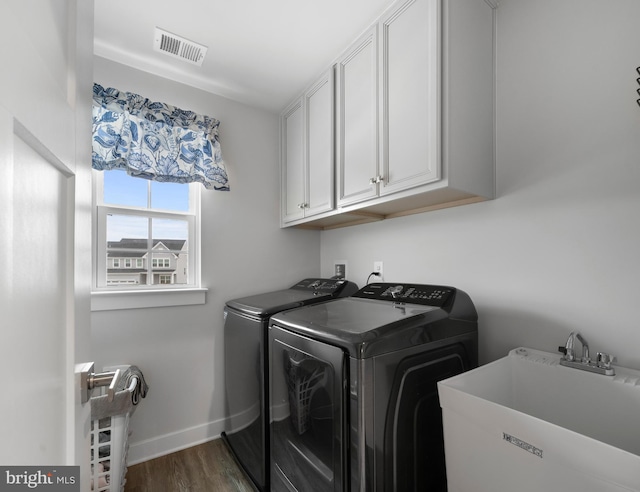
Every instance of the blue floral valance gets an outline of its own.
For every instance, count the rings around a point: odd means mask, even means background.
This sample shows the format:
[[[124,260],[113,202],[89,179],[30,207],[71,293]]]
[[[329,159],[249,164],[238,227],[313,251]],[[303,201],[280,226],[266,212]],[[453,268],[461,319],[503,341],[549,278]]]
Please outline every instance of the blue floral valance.
[[[200,182],[208,189],[229,190],[228,179],[223,162],[218,136],[219,120],[159,102],[155,102],[136,94],[94,84],[93,93],[93,110],[92,167],[97,170],[124,169],[131,175],[157,181],[183,183]]]

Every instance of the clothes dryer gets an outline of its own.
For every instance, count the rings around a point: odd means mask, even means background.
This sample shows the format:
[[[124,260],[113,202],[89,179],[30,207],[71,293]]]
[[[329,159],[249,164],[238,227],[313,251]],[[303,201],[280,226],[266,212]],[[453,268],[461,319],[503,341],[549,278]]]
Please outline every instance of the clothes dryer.
[[[337,279],[307,278],[289,288],[228,301],[224,309],[226,416],[231,422],[232,430],[221,434],[240,464],[259,490],[269,490],[269,437],[268,433],[269,411],[267,404],[269,374],[268,357],[265,353],[269,319],[272,315],[288,309],[324,302],[355,293],[358,289],[357,285],[347,280]]]

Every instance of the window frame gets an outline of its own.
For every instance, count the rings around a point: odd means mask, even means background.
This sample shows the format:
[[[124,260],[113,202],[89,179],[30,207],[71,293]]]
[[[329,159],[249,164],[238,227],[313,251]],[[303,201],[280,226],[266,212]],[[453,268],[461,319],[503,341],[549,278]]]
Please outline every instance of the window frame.
[[[97,311],[166,306],[204,304],[206,290],[201,283],[201,187],[199,183],[184,184],[189,188],[189,211],[174,211],[143,208],[122,205],[104,204],[104,172],[112,172],[92,170],[92,210],[93,214],[92,229],[93,246],[92,271],[92,296],[91,301],[92,311]],[[127,285],[127,284],[107,286],[107,218],[110,214],[119,215],[127,215],[159,219],[173,219],[186,220],[188,224],[188,284]],[[151,248],[149,264],[153,259],[153,248]],[[141,259],[136,259],[136,266]]]

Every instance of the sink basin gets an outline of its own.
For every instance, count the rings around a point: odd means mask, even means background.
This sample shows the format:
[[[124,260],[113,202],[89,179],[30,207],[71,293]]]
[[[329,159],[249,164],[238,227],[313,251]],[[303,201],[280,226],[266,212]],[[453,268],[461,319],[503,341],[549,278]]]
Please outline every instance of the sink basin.
[[[556,490],[589,492],[640,491],[640,371],[615,366],[616,376],[605,376],[559,365],[560,355],[519,347],[497,361],[440,382],[438,388],[443,417],[445,448],[449,492],[495,492]]]

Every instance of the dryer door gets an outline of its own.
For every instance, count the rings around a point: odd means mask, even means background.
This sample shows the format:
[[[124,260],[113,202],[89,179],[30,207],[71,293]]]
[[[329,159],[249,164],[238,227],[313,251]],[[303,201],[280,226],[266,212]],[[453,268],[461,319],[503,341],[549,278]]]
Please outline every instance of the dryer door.
[[[342,491],[344,482],[345,436],[343,411],[345,398],[345,355],[342,349],[298,335],[271,325],[270,330],[271,401],[272,419],[270,426],[272,456],[271,463],[272,491]]]

